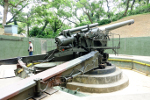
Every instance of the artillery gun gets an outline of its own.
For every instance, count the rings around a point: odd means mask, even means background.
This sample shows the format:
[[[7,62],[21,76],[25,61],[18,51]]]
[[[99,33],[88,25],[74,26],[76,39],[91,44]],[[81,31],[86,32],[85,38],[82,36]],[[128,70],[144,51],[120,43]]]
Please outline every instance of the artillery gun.
[[[78,75],[86,73],[96,68],[104,68],[107,66],[111,66],[111,64],[107,61],[109,56],[108,54],[104,52],[107,49],[111,49],[115,50],[120,48],[120,40],[118,46],[113,46],[109,47],[108,48],[107,43],[110,39],[110,31],[117,28],[127,25],[130,25],[134,23],[134,20],[130,20],[122,22],[115,24],[109,25],[97,28],[98,24],[92,24],[79,27],[62,31],[59,35],[59,36],[55,38],[57,48],[44,54],[40,55],[36,55],[24,57],[15,58],[0,60],[0,65],[9,64],[17,64],[19,65],[16,71],[17,72],[18,72],[20,67],[24,69],[25,74],[30,77],[26,78],[22,77],[26,79],[19,81],[19,82],[1,89],[0,92],[0,99],[13,99],[20,98],[19,94],[22,93],[26,94],[26,91],[30,92],[29,94],[21,98],[22,99],[30,98],[39,97],[43,94],[42,93],[46,91],[45,89],[41,90],[41,87],[47,87],[49,88],[65,83]],[[28,66],[26,65],[30,63],[41,63],[30,67],[26,67]],[[14,88],[10,90],[10,87]],[[48,85],[45,84],[46,81]],[[18,84],[20,86],[17,88]],[[28,83],[29,84],[24,84],[24,83]],[[16,75],[20,74],[17,73]]]
[[[64,60],[65,56],[70,55],[74,58],[79,57],[92,51],[93,51],[97,50],[100,54],[100,58],[102,59],[99,59],[100,63],[106,63],[108,58],[108,54],[104,52],[107,49],[114,49],[112,50],[119,49],[120,47],[120,42],[119,40],[119,45],[114,47],[115,46],[109,47],[107,46],[107,42],[110,40],[109,35],[109,33],[110,31],[123,26],[125,25],[129,25],[134,23],[134,20],[130,20],[126,21],[115,24],[102,27],[95,27],[98,26],[98,23],[94,24],[87,25],[71,29],[65,30],[60,33],[58,37],[55,38],[57,46],[57,50],[60,51],[58,55],[56,54],[54,55],[59,56],[64,56]]]

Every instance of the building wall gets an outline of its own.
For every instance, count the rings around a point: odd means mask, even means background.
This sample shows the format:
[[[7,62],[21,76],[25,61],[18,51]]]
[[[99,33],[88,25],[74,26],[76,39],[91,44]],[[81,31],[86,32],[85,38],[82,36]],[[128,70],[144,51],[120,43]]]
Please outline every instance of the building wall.
[[[118,51],[118,54],[122,54],[133,55],[139,55],[146,56],[150,56],[150,37],[132,37],[130,38],[121,38],[120,41],[120,49],[116,50]],[[115,40],[119,40],[117,39],[113,39],[116,41],[114,41],[114,45],[117,46],[117,41]],[[111,53],[113,53],[112,50],[106,50],[106,52]],[[111,40],[109,43],[108,41],[108,46],[111,46],[112,44]]]
[[[28,53],[29,42],[27,41],[31,40],[33,44],[34,50],[33,54],[35,55],[37,54],[46,53],[46,52],[55,48],[56,48],[54,41],[54,39],[50,39],[36,38],[32,38],[20,37],[8,36],[4,35],[0,35],[0,60],[2,59],[6,59],[16,57],[26,56],[30,55]],[[43,44],[44,42],[44,46]],[[55,47],[52,47],[53,46]]]

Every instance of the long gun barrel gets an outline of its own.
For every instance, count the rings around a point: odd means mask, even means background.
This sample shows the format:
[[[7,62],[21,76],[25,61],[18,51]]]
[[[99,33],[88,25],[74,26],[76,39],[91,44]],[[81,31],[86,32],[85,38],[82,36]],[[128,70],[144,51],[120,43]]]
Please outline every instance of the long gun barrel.
[[[92,24],[79,27],[71,29],[65,30],[60,33],[60,36],[59,36],[55,38],[56,42],[59,46],[61,45],[65,46],[74,42],[75,40],[75,36],[72,34],[74,34],[73,32],[81,31],[83,32],[85,30],[84,34],[86,34],[88,30],[90,33],[89,29],[90,30],[90,28],[98,26],[98,23],[94,23],[96,24]],[[101,31],[107,31],[106,35],[107,34],[110,33],[108,32],[115,29],[126,25],[130,25],[134,23],[134,20],[132,19],[130,20],[129,20],[122,22],[114,24],[101,27],[100,27],[96,29],[92,29],[92,31],[91,29],[92,33],[94,33],[100,34],[105,33]],[[96,35],[94,34],[93,34],[87,33],[90,35]],[[99,30],[102,32],[97,32]],[[80,33],[81,35],[81,32]]]
[[[62,31],[61,34],[65,32],[65,33],[68,32],[74,32],[79,31],[86,28],[90,28],[98,26],[98,23],[94,23],[94,24],[87,25],[74,28]]]
[[[114,24],[101,27],[99,29],[103,31],[110,31],[115,29],[126,25],[130,25],[134,23],[134,20],[132,19],[130,20],[125,21],[118,23]]]

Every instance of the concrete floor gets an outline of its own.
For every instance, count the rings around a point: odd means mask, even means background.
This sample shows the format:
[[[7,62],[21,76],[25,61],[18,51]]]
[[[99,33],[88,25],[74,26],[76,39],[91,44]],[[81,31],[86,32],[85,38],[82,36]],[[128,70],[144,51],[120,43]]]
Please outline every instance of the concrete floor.
[[[124,73],[128,76],[129,80],[129,86],[124,89],[122,89],[122,90],[110,93],[106,93],[98,94],[94,93],[92,95],[91,93],[89,97],[85,97],[86,99],[87,100],[97,100],[98,98],[102,98],[99,100],[150,100],[150,77],[144,75],[133,71],[131,70],[124,70],[123,68],[123,73]]]
[[[150,100],[150,77],[136,72],[132,70],[130,70],[122,69],[123,73],[129,78],[129,86],[121,90],[115,92],[107,93],[100,93],[102,94],[94,93],[84,93],[89,95],[90,96],[83,97],[79,97],[66,93],[62,91],[59,91],[55,93],[52,95],[46,96],[48,97],[41,99],[44,100],[78,100],[76,99],[83,100],[115,100]],[[143,60],[146,61],[150,61],[150,57],[140,56],[133,56],[121,55],[117,56],[113,55],[109,55],[112,57],[116,57],[120,58],[125,57],[133,59]],[[14,79],[10,77],[8,82],[6,79],[0,79],[0,88],[8,85],[20,80],[20,78],[16,78],[16,81],[11,81]],[[4,66],[0,66],[0,71],[6,69],[11,67],[9,66],[5,66],[5,69]],[[14,65],[12,69],[15,69]]]
[[[80,97],[74,96],[64,92],[60,91],[50,96],[48,96],[42,100],[61,100],[59,99],[64,100],[78,100],[76,99],[85,100],[100,100],[98,99],[103,100],[150,100],[150,77],[136,72],[135,71],[122,69],[123,73],[127,75],[129,79],[129,86],[121,90],[115,92],[107,93],[100,93],[102,94],[94,93],[85,93],[89,95],[89,96],[84,97]]]
[[[23,79],[19,77],[15,77],[14,69],[15,70],[16,69],[16,65],[1,65],[0,68],[0,88],[4,87],[19,81]]]
[[[146,76],[142,74],[135,72],[136,71],[122,69],[123,73],[129,78],[129,83],[128,87],[127,87],[124,89],[114,92],[108,93],[104,93],[100,95],[113,95],[118,94],[116,95],[121,94],[129,94],[144,93],[150,93],[150,77],[148,76]],[[93,95],[98,95],[100,94],[92,93],[94,94],[90,94]]]

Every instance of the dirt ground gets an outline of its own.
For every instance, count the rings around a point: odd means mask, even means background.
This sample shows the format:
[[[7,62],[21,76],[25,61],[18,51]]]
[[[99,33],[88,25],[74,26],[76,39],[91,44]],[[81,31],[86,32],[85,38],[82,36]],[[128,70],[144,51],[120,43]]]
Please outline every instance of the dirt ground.
[[[126,17],[122,19],[115,22],[111,23],[112,24],[119,22],[128,20],[133,19],[134,19],[134,24],[121,27],[121,28],[116,29],[110,32],[120,34],[121,38],[128,37],[145,37],[150,36],[150,14],[139,14],[141,15],[137,15]]]

